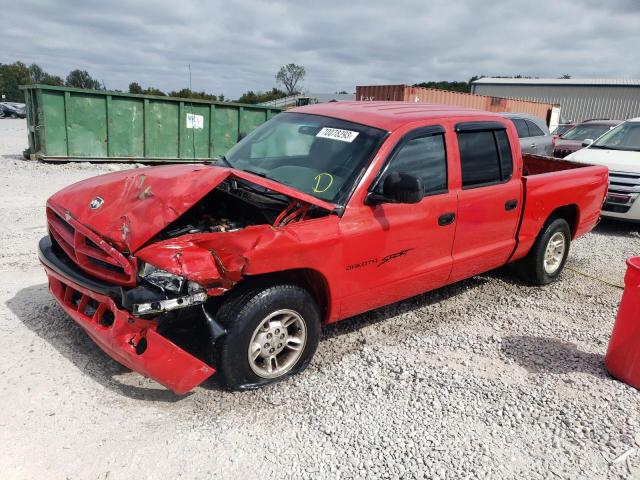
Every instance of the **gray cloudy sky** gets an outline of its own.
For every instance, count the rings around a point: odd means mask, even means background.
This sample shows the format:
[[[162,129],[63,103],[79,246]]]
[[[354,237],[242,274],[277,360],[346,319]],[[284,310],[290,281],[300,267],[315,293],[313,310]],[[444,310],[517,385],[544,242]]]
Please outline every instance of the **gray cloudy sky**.
[[[191,64],[194,89],[236,97],[246,90],[266,90],[275,85],[274,76],[280,65],[291,62],[304,65],[308,72],[303,87],[312,92],[354,91],[357,84],[413,83],[430,80],[466,80],[474,74],[495,75],[519,74],[557,77],[567,72],[574,77],[640,77],[640,0],[514,0],[510,1],[446,0],[366,1],[352,0],[294,1],[114,0],[3,0],[1,11],[4,22],[0,36],[0,62],[37,62],[49,72],[63,76],[73,68],[85,69],[112,89],[126,89],[130,81],[167,90],[188,87],[187,64]]]

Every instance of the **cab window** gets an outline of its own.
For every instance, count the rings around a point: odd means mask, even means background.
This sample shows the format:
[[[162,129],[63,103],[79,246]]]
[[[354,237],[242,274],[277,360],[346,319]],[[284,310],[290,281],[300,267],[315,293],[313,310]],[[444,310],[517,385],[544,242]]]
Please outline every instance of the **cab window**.
[[[513,161],[509,141],[504,127],[499,124],[488,124],[474,123],[468,125],[462,124],[457,126],[463,188],[473,188],[505,182],[511,178],[513,173]]]
[[[408,139],[401,143],[394,153],[374,191],[382,194],[382,186],[387,175],[393,172],[407,173],[422,179],[425,195],[430,195],[447,192],[447,158],[443,133],[438,132],[415,136],[411,135]]]

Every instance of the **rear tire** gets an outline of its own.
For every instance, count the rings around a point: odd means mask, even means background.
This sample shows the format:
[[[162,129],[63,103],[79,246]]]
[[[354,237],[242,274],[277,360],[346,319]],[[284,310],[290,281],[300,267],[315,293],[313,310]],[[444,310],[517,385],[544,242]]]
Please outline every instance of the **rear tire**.
[[[545,285],[550,283],[557,279],[563,270],[570,248],[571,234],[570,227],[566,220],[556,217],[547,221],[527,256],[521,261],[520,268],[520,272],[523,278],[528,282],[534,285]]]
[[[243,390],[261,387],[281,380],[289,376],[300,372],[307,367],[316,350],[320,336],[320,317],[319,310],[314,299],[307,290],[293,283],[268,286],[262,285],[233,292],[218,310],[216,318],[228,332],[213,345],[212,362],[217,371],[217,376],[222,385],[231,390]]]

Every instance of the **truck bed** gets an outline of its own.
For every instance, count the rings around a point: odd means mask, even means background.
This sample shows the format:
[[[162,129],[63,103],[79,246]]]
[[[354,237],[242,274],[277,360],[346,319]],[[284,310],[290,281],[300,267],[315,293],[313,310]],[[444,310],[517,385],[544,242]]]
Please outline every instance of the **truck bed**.
[[[589,165],[573,162],[566,160],[543,156],[539,155],[523,154],[523,176],[530,176],[573,169],[589,167]]]
[[[601,207],[605,198],[608,182],[608,171],[606,167],[584,164],[542,156],[524,154],[523,159],[523,170],[522,174],[524,206],[517,240],[518,244],[511,260],[521,258],[529,251],[546,220],[557,210],[561,208],[575,218],[572,226],[572,238],[574,239],[590,231],[599,222]]]

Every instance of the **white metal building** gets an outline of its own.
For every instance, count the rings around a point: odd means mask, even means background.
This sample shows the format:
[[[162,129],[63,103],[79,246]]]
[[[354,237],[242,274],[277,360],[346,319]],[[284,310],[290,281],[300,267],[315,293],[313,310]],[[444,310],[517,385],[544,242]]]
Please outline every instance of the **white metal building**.
[[[557,79],[493,78],[487,77],[473,81],[471,90],[475,94],[546,102],[561,104],[561,116],[570,121],[577,122],[593,118],[601,118],[625,120],[629,118],[640,117],[640,80],[636,79]]]

